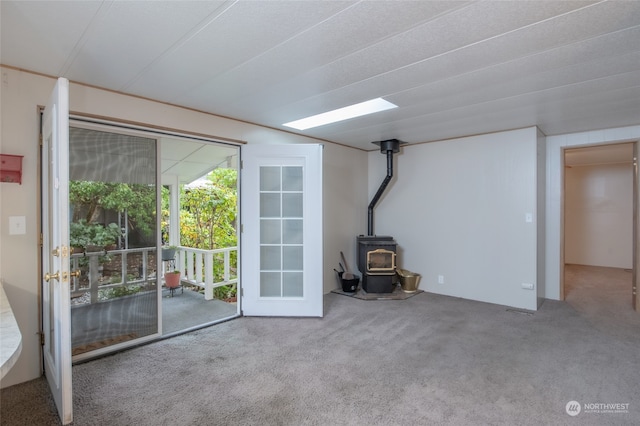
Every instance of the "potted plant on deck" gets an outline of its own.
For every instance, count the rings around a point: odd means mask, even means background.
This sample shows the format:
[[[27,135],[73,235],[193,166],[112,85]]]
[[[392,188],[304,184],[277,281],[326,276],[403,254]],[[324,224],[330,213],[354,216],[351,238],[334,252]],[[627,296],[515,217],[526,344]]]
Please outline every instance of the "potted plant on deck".
[[[177,246],[170,245],[168,246],[163,246],[161,251],[162,257],[162,261],[169,261],[174,260],[177,249]]]
[[[165,272],[164,276],[165,282],[165,286],[168,288],[176,288],[180,286],[180,281],[181,275],[179,270],[175,270],[173,271],[169,271]]]

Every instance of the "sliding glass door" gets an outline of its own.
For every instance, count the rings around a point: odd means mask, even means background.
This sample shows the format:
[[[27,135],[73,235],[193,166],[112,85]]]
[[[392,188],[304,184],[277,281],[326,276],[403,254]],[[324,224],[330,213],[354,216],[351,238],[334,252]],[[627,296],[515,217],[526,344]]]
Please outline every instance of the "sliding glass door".
[[[157,140],[152,138],[71,125],[69,133],[69,189],[71,264],[72,269],[81,271],[80,276],[71,279],[71,318],[72,352],[74,359],[83,358],[83,354],[104,352],[129,345],[159,333],[158,233]]]
[[[70,282],[72,351],[75,362],[141,342],[183,332],[219,322],[239,315],[237,292],[239,283],[237,230],[239,146],[104,124],[72,120],[69,135],[69,200],[71,268],[81,273]],[[168,273],[171,278],[178,276],[177,283],[167,284]]]

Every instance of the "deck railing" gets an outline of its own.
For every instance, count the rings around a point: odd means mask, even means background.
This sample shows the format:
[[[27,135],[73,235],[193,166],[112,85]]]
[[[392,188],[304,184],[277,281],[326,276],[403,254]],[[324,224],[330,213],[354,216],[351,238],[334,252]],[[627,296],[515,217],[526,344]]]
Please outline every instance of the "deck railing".
[[[72,271],[81,270],[87,277],[73,277],[71,284],[71,297],[78,297],[88,292],[90,296],[90,303],[95,303],[99,301],[99,290],[105,290],[134,285],[149,287],[154,286],[158,280],[156,270],[149,267],[151,255],[155,258],[156,252],[155,247],[142,248],[115,250],[107,250],[77,253],[72,254],[70,267]],[[108,277],[109,281],[105,282],[102,270],[107,260],[116,256],[121,256],[119,272],[119,278],[114,275]],[[142,256],[136,276],[128,273],[129,257],[138,254]]]
[[[206,300],[210,300],[214,298],[214,288],[228,285],[237,284],[238,280],[237,275],[237,268],[235,264],[232,265],[232,253],[235,253],[235,258],[237,261],[237,247],[232,247],[209,250],[192,248],[180,246],[176,250],[175,269],[181,272],[181,281],[204,288],[204,296]],[[222,265],[222,271],[216,277],[216,264],[218,264],[218,271]]]
[[[99,301],[99,291],[137,285],[151,290],[157,283],[158,267],[162,271],[166,270],[168,265],[156,256],[157,252],[155,247],[76,253],[71,255],[71,271],[82,270],[85,276],[73,277],[71,283],[71,297],[77,297],[90,293],[90,303],[95,303]],[[213,289],[220,286],[238,284],[236,262],[232,260],[232,252],[237,262],[237,247],[233,247],[210,250],[197,249],[179,246],[176,251],[175,259],[171,266],[182,273],[181,282],[198,286],[204,288],[204,296],[207,301],[213,299]],[[113,259],[114,256],[121,256],[119,273],[105,278],[102,271],[107,257]],[[140,257],[136,273],[131,275],[128,258],[135,255]],[[216,268],[218,273],[216,277]]]

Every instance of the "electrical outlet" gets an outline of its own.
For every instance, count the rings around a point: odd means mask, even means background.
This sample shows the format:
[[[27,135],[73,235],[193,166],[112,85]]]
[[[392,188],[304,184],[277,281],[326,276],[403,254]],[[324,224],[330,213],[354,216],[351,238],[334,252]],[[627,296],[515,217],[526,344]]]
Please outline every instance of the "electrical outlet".
[[[521,286],[523,289],[532,290],[534,289],[534,285],[531,283],[522,283]]]
[[[444,284],[444,276],[442,275],[438,275],[438,283],[440,284]]]

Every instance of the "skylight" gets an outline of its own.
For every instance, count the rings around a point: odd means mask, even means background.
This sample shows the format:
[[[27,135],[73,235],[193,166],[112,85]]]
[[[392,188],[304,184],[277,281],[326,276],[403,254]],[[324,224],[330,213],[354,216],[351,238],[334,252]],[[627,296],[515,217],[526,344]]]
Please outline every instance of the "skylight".
[[[353,118],[378,112],[398,107],[396,105],[381,98],[377,98],[371,100],[330,111],[301,119],[283,124],[285,126],[300,130],[304,130]]]

